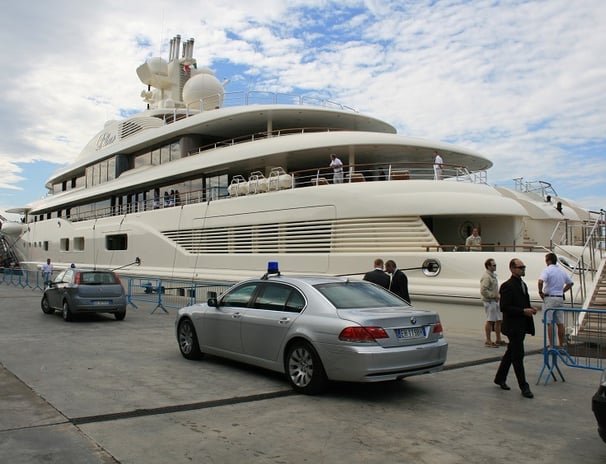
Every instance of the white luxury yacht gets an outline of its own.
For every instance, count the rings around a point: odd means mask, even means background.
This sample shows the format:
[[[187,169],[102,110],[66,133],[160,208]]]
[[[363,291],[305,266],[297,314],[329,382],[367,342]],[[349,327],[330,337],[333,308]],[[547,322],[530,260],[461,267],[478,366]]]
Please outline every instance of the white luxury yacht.
[[[502,280],[508,275],[508,261],[515,256],[527,263],[527,276],[532,283],[544,266],[544,253],[554,250],[574,275],[580,267],[597,269],[595,249],[587,245],[590,232],[603,218],[558,195],[548,182],[517,180],[515,189],[489,186],[486,173],[493,163],[474,151],[444,143],[398,135],[392,125],[332,102],[265,92],[225,93],[223,85],[208,68],[198,68],[193,55],[193,38],[182,43],[178,35],[171,40],[169,59],[151,58],[136,70],[145,88],[141,93],[147,108],[139,114],[120,121],[108,121],[83,150],[74,163],[54,173],[47,182],[48,196],[25,207],[9,210],[22,215],[22,222],[3,221],[1,254],[5,263],[34,269],[50,257],[57,268],[71,265],[116,268],[141,257],[141,266],[120,272],[167,278],[232,281],[261,273],[269,261],[278,261],[282,272],[347,275],[357,278],[372,268],[374,258],[392,259],[407,273],[412,298],[479,298],[479,282],[487,257],[496,259]],[[474,227],[480,229],[482,251],[467,252],[463,243]],[[343,162],[343,183],[334,183],[329,155],[334,154]],[[433,164],[436,152],[444,159],[443,173],[437,179]]]

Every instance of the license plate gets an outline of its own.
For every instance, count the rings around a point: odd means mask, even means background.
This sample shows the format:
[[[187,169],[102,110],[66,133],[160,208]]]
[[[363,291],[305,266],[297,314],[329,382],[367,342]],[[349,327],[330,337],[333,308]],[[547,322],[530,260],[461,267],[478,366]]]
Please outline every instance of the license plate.
[[[395,329],[395,331],[397,338],[401,339],[416,338],[420,338],[425,336],[425,332],[423,327],[413,327],[411,328],[401,328]]]
[[[94,300],[93,303],[95,305],[108,305],[110,302],[107,300]]]

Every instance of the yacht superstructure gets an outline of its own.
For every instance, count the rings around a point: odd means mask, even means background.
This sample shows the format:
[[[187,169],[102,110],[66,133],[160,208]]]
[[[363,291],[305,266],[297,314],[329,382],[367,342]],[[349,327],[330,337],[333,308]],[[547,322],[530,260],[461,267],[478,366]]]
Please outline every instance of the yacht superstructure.
[[[22,224],[3,223],[4,236],[22,266],[35,267],[50,257],[57,267],[77,265],[116,268],[140,256],[142,265],[129,273],[198,280],[234,280],[258,274],[268,261],[279,261],[281,270],[289,272],[358,276],[371,268],[374,257],[395,260],[400,268],[407,270],[412,297],[479,298],[478,284],[486,258],[495,258],[504,278],[510,258],[519,257],[528,265],[527,275],[538,275],[544,265],[543,254],[555,247],[574,264],[584,252],[587,228],[596,218],[580,206],[559,196],[548,183],[519,181],[515,189],[489,186],[486,175],[492,161],[471,150],[443,143],[399,135],[392,125],[333,102],[265,92],[226,93],[222,84],[208,68],[199,68],[193,54],[193,38],[182,43],[179,35],[171,40],[169,59],[151,58],[136,70],[141,82],[148,87],[140,93],[147,108],[139,114],[121,121],[108,121],[84,148],[74,163],[54,173],[47,182],[48,196],[23,208],[10,210],[24,215]],[[464,252],[465,239],[477,226],[483,239],[482,252]],[[343,163],[343,183],[334,183],[329,155],[336,154]],[[436,152],[445,160],[441,180],[434,177],[433,159]]]

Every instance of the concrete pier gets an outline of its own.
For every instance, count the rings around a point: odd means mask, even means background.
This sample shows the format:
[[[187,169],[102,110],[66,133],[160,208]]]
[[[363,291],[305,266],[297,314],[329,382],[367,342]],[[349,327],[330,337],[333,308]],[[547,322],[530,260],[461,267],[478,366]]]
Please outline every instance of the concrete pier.
[[[295,394],[281,375],[213,357],[197,361],[186,361],[180,354],[174,334],[174,310],[150,314],[154,305],[128,308],[126,319],[120,322],[107,315],[82,317],[69,324],[58,315],[44,315],[40,308],[41,291],[0,285],[0,463],[311,463],[479,463],[566,463],[603,464],[606,460],[606,444],[599,438],[591,408],[591,396],[597,390],[600,372],[563,367],[566,381],[535,385],[542,363],[542,335],[527,338],[526,371],[535,399],[522,398],[512,371],[508,382],[513,390],[504,392],[492,383],[503,348],[485,348],[483,337],[483,307],[422,303],[421,307],[434,307],[440,313],[450,348],[445,371],[383,384],[333,384],[325,395],[311,397]]]

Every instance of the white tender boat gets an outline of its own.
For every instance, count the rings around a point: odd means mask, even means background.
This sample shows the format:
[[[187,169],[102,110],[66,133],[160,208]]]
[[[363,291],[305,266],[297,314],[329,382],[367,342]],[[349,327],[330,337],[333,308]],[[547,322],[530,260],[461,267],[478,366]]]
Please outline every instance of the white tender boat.
[[[477,152],[445,143],[398,135],[392,125],[332,102],[265,92],[229,93],[209,69],[199,68],[193,54],[193,38],[182,43],[179,35],[171,40],[169,59],[151,58],[136,70],[145,88],[141,93],[147,109],[128,119],[106,122],[71,165],[54,173],[47,182],[48,196],[23,208],[10,210],[23,215],[23,223],[3,222],[4,245],[24,267],[34,268],[50,257],[57,268],[72,264],[114,269],[141,257],[141,266],[122,272],[194,280],[233,280],[258,275],[268,261],[279,261],[282,272],[359,276],[372,268],[373,258],[393,259],[408,275],[412,298],[479,298],[479,281],[487,257],[496,259],[501,279],[506,279],[508,261],[515,256],[527,262],[527,278],[532,282],[544,266],[544,254],[553,249],[573,271],[583,256],[590,263],[593,251],[586,244],[589,231],[601,218],[568,199],[560,198],[549,183],[518,180],[515,188],[489,186],[486,173],[493,163]],[[464,242],[475,226],[481,231],[482,252],[465,252]],[[333,153],[343,161],[343,183],[334,183],[329,162]],[[445,160],[441,180],[435,180],[433,163],[435,151]]]

